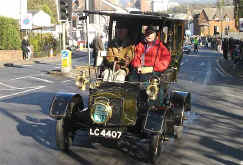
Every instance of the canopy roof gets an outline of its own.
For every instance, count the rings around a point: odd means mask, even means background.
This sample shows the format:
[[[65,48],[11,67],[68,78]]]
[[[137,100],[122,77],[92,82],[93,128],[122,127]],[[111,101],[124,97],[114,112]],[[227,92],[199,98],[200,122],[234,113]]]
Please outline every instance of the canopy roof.
[[[85,13],[90,14],[95,14],[109,16],[113,18],[111,19],[118,20],[126,19],[128,20],[132,19],[132,20],[136,19],[136,21],[140,21],[142,20],[146,22],[149,21],[149,22],[156,21],[154,22],[161,21],[167,21],[180,22],[182,23],[186,20],[176,19],[169,17],[169,15],[161,13],[145,12],[136,11],[128,13],[115,13],[99,11],[87,11],[86,9]]]

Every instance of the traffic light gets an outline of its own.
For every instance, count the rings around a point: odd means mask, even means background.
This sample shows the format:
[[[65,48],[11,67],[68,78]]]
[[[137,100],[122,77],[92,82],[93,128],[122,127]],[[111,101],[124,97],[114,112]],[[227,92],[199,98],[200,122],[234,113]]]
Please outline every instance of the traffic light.
[[[59,10],[60,20],[71,20],[72,16],[72,0],[59,0]]]

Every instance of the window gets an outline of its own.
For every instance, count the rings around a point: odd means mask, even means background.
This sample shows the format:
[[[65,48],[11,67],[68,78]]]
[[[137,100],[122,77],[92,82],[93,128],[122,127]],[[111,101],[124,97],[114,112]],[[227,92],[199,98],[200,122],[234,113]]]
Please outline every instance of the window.
[[[226,22],[230,22],[230,18],[228,17],[226,17],[225,20]]]

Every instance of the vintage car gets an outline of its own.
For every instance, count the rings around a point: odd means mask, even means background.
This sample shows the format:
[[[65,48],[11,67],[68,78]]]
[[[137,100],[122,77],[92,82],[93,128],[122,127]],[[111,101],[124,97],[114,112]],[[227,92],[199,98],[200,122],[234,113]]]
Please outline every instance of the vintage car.
[[[160,154],[163,143],[167,141],[169,137],[181,138],[183,131],[183,121],[186,119],[184,113],[191,110],[191,96],[189,92],[175,90],[174,88],[179,70],[180,62],[183,55],[184,20],[176,20],[168,17],[168,15],[153,13],[137,13],[122,14],[91,11],[86,11],[87,14],[98,14],[109,18],[109,43],[115,36],[115,26],[116,22],[125,20],[133,24],[132,28],[134,40],[132,44],[136,44],[141,38],[143,26],[153,25],[158,27],[158,36],[171,53],[172,59],[170,66],[165,72],[151,76],[147,81],[142,81],[130,82],[126,80],[121,82],[113,81],[112,80],[106,81],[100,76],[105,67],[103,64],[96,67],[96,74],[94,75],[83,72],[76,78],[76,84],[80,89],[89,91],[89,97],[87,106],[86,108],[81,94],[77,93],[57,93],[52,102],[50,108],[49,115],[56,120],[56,141],[57,147],[61,150],[68,150],[72,143],[74,137],[77,130],[87,130],[91,140],[98,141],[98,139],[106,139],[110,141],[117,142],[125,139],[131,136],[135,136],[139,138],[147,138],[149,149],[148,159],[154,164]],[[163,105],[158,106],[157,102],[160,94],[160,88],[163,91],[162,98]]]

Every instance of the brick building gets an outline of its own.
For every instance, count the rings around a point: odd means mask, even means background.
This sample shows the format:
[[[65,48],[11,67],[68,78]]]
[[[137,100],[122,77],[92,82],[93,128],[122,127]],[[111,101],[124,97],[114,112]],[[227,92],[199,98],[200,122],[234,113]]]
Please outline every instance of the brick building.
[[[224,35],[228,33],[229,32],[237,32],[237,30],[235,27],[234,11],[234,7],[232,6],[224,6],[221,11],[217,8],[206,8],[201,11],[200,14],[194,15],[194,34],[204,36],[212,36],[216,34]]]

